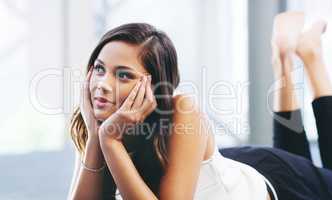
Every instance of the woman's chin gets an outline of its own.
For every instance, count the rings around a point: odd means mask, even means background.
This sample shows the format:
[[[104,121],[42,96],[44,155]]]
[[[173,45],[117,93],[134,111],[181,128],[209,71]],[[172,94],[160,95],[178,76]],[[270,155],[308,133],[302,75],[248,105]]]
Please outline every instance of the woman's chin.
[[[102,110],[96,109],[94,109],[94,113],[95,117],[98,121],[103,121],[107,119],[112,113]]]

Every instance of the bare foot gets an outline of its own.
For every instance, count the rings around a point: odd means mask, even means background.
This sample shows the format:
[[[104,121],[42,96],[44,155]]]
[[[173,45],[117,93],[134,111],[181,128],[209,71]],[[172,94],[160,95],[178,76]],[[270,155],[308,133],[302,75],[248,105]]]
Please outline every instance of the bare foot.
[[[323,96],[332,95],[332,83],[328,75],[327,71],[322,54],[321,35],[325,32],[327,25],[326,21],[321,20],[316,22],[307,30],[303,31],[300,36],[298,42],[296,49],[296,54],[303,60],[304,64],[309,81],[312,89],[313,99]]]
[[[294,53],[296,49],[299,36],[304,26],[304,13],[300,12],[288,11],[290,12],[285,12],[277,15],[274,19],[273,32],[271,41],[272,51],[272,62],[276,78],[284,75],[289,75],[291,71],[292,63],[291,58]]]
[[[276,82],[275,86],[277,87],[273,94],[274,98],[273,105],[273,111],[290,111],[295,110],[299,108],[299,106],[295,92],[291,75],[293,68],[292,57],[295,53],[296,48],[298,39],[304,25],[304,14],[301,12],[286,12],[277,15],[274,20],[273,32],[271,41],[272,51],[272,63]]]
[[[296,50],[297,55],[303,60],[303,62],[308,64],[318,59],[321,59],[322,53],[321,36],[326,30],[327,25],[326,21],[322,20],[319,20],[312,24],[310,28],[306,30],[301,33],[297,43]]]

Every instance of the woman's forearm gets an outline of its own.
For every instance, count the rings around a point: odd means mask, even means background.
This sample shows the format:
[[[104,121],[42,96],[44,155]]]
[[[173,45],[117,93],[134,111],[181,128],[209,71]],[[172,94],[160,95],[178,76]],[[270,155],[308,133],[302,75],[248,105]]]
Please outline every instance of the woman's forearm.
[[[102,187],[103,175],[102,171],[100,172],[93,172],[86,170],[82,167],[80,167],[78,176],[75,184],[73,188],[71,199],[80,200],[91,199],[95,199],[97,200],[102,198]],[[99,142],[98,138],[92,138],[87,140],[85,154],[83,160],[82,160],[86,166],[90,168],[97,169],[104,165],[104,159],[101,151]]]
[[[158,198],[154,194],[146,184],[139,174],[129,155],[124,146],[122,142],[115,139],[109,138],[106,136],[100,136],[101,143],[101,147],[105,160],[112,175],[119,191],[120,191],[122,198],[128,200],[145,200],[147,199],[152,200]]]

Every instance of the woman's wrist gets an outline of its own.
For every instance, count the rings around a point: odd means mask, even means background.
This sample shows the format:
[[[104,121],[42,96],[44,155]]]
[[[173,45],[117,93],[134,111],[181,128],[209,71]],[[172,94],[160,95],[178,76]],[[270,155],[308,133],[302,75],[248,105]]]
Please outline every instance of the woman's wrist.
[[[87,136],[89,137],[88,138],[86,144],[89,145],[87,144],[94,145],[98,145],[99,141],[98,135],[96,134],[91,134]]]
[[[104,159],[101,149],[99,141],[99,139],[94,137],[89,137],[86,143],[85,153],[83,158],[82,161],[87,167],[92,168],[99,168],[103,166],[105,162]]]
[[[104,146],[113,145],[114,141],[116,143],[121,142],[121,139],[117,138],[118,137],[113,137],[107,134],[108,133],[102,133],[104,134],[99,134],[99,138],[100,144],[101,149],[104,150],[102,149],[106,147]],[[118,135],[114,133],[112,133],[115,135]]]

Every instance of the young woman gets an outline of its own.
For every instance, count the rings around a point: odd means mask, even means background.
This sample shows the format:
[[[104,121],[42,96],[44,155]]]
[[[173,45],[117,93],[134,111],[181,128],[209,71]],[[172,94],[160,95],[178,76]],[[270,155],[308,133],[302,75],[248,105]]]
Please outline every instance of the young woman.
[[[282,199],[332,199],[332,172],[323,168],[317,168],[311,163],[308,145],[304,131],[294,134],[290,128],[279,121],[275,120],[275,146],[283,149],[245,147],[226,149],[219,152],[207,120],[193,101],[184,95],[172,95],[179,82],[176,51],[170,39],[162,32],[147,24],[141,23],[134,23],[120,26],[106,33],[92,53],[88,63],[86,81],[82,91],[82,101],[79,109],[74,113],[71,123],[71,134],[78,151],[77,163],[69,198],[74,199],[172,199],[251,199],[255,200]],[[320,145],[323,162],[326,168],[332,169],[329,145],[332,141],[329,121],[332,115],[332,87],[326,75],[320,52],[320,36],[323,24],[319,23],[314,25],[312,29],[298,35],[296,44],[292,46],[288,40],[282,41],[290,36],[281,26],[299,17],[287,14],[279,16],[282,25],[276,23],[276,29],[282,33],[277,36],[274,51],[276,55],[274,64],[277,75],[284,76],[285,87],[275,94],[277,98],[275,115],[283,119],[296,114],[295,124],[302,126],[298,106],[290,99],[293,93],[290,75],[290,55],[296,52],[305,63],[309,79],[311,80],[315,97],[313,104],[320,136]]]

